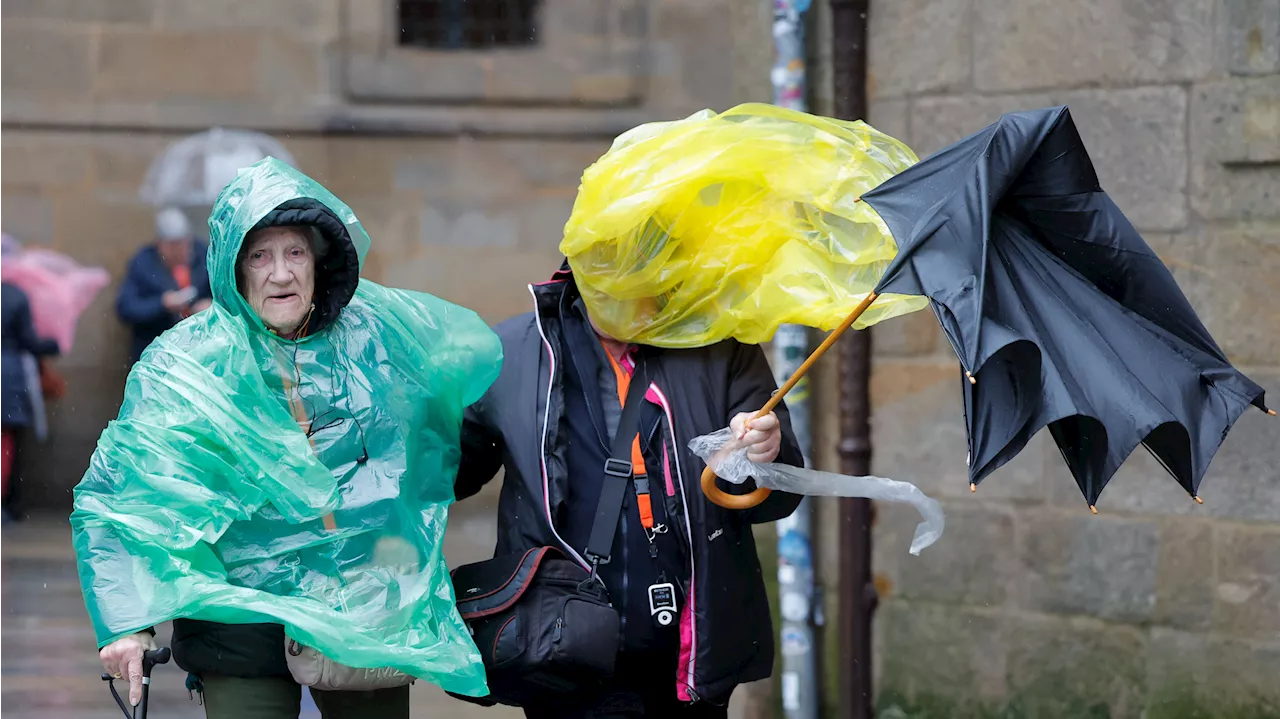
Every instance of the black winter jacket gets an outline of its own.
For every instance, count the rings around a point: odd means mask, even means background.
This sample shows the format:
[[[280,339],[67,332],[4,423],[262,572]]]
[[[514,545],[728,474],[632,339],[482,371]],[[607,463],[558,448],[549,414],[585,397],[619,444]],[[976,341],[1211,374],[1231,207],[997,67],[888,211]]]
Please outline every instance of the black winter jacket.
[[[0,374],[0,409],[5,427],[27,427],[33,423],[31,401],[28,389],[28,382],[22,359],[24,352],[40,357],[58,354],[58,346],[55,340],[38,336],[33,321],[28,296],[16,285],[4,282],[2,292],[2,314],[0,318]]]
[[[130,261],[116,299],[116,312],[121,321],[129,325],[131,330],[131,361],[136,362],[151,342],[178,322],[179,318],[165,309],[162,300],[163,293],[179,289],[176,281],[154,244],[141,248]],[[191,283],[197,289],[196,301],[213,298],[206,264],[207,244],[197,240],[193,245],[190,263]]]
[[[649,398],[663,409],[662,432],[667,476],[649,472],[656,503],[660,497],[680,542],[690,574],[679,579],[686,600],[680,616],[680,656],[675,679],[677,696],[684,701],[725,702],[736,685],[770,676],[775,648],[769,608],[751,525],[783,518],[796,509],[801,497],[776,491],[760,506],[744,511],[723,509],[704,498],[698,482],[704,465],[687,447],[692,438],[726,427],[734,414],[758,410],[777,388],[762,349],[730,340],[703,348],[682,350],[646,349],[648,376],[654,389]],[[581,554],[562,540],[566,493],[570,481],[566,462],[567,440],[560,421],[565,407],[559,307],[564,291],[573,289],[571,274],[561,271],[552,281],[530,287],[536,311],[510,320],[495,328],[503,343],[504,363],[500,376],[481,401],[469,409],[463,429],[463,455],[456,488],[459,499],[475,493],[502,468],[506,472],[500,498],[497,556],[540,546],[557,546],[581,562]],[[778,462],[799,466],[803,462],[784,406],[777,409],[784,440]],[[721,483],[723,490],[740,494],[751,489]]]

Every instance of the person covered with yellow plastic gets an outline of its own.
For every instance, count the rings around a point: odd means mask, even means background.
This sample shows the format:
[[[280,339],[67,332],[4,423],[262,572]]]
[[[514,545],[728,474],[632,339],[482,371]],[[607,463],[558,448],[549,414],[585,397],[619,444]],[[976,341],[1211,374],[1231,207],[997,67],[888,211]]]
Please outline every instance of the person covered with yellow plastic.
[[[499,373],[502,350],[495,334],[472,312],[429,295],[382,287],[358,275],[371,241],[351,209],[314,180],[271,157],[241,171],[220,195],[209,220],[212,308],[183,322],[153,341],[129,376],[119,417],[106,428],[75,496],[71,520],[84,596],[107,672],[131,680],[131,702],[139,701],[141,653],[154,645],[154,625],[173,620],[175,661],[202,681],[207,716],[298,717],[302,682],[309,683],[325,717],[408,717],[408,685],[415,676],[464,695],[486,694],[484,667],[456,608],[441,547],[458,463],[462,411],[483,394]],[[325,684],[306,673],[326,661]]]
[[[600,645],[615,656],[612,675],[594,692],[530,694],[520,701],[527,717],[653,716],[714,718],[728,716],[727,704],[737,685],[770,676],[775,636],[751,526],[790,516],[802,498],[779,490],[751,510],[729,511],[707,501],[699,487],[700,458],[689,448],[692,440],[730,425],[747,461],[800,467],[804,464],[785,406],[754,419],[778,388],[761,346],[782,321],[834,325],[864,297],[896,250],[881,220],[857,202],[859,195],[916,160],[909,148],[861,123],[844,123],[762,105],[745,105],[718,115],[709,111],[678,121],[645,125],[625,134],[586,172],[560,247],[568,262],[550,281],[530,286],[531,312],[497,326],[508,360],[497,382],[465,416],[458,496],[468,497],[503,470],[496,556],[520,555],[536,547],[555,547],[597,577],[621,617],[621,636],[599,636]],[[644,382],[638,432],[625,459],[615,456],[631,385]],[[555,628],[523,625],[493,646],[537,646],[537,637],[555,635]],[[901,301],[886,298],[878,313],[909,311]],[[611,515],[615,521],[597,536],[596,523]],[[612,536],[611,552],[593,550]]]

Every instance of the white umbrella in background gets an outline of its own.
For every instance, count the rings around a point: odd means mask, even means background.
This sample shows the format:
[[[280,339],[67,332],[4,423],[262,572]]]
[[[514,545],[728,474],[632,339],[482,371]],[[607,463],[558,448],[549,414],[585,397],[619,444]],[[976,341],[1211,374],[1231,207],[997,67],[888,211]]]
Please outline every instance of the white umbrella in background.
[[[154,160],[139,191],[142,200],[154,206],[174,206],[187,207],[212,205],[221,189],[234,178],[238,169],[252,164],[269,155],[294,166],[295,160],[279,141],[268,135],[255,131],[213,128],[175,141]]]

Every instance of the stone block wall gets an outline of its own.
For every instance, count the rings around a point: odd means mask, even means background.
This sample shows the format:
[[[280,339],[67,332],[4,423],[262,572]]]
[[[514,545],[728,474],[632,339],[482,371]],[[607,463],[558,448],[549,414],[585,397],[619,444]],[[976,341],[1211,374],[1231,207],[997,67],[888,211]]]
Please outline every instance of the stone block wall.
[[[557,247],[583,170],[607,149],[612,137],[643,121],[676,119],[705,107],[721,110],[741,100],[768,100],[769,16],[730,0],[541,0],[537,17],[543,42],[531,48],[443,54],[396,47],[392,0],[6,0],[3,6],[3,229],[26,243],[50,246],[109,270],[118,282],[132,253],[151,238],[153,210],[139,202],[137,192],[150,161],[172,141],[214,125],[269,131],[294,154],[301,169],[317,178],[352,206],[374,239],[364,276],[391,285],[430,292],[467,306],[494,322],[527,310],[526,282],[543,280],[560,265]],[[83,316],[74,353],[57,361],[71,383],[67,397],[51,406],[51,440],[29,451],[22,487],[35,506],[70,507],[70,489],[80,479],[101,430],[116,413],[127,369],[126,333],[113,313],[114,283]]]
[[[876,326],[873,386],[874,472],[916,483],[945,506],[948,524],[942,540],[917,558],[907,555],[915,511],[880,505],[875,532],[875,572],[884,593],[876,621],[878,705],[912,717],[1280,717],[1280,422],[1251,409],[1240,419],[1209,470],[1197,506],[1149,455],[1139,449],[1108,487],[1092,517],[1046,432],[970,494],[957,361],[927,312]],[[1005,111],[1069,104],[1105,188],[1173,272],[1208,328],[1237,366],[1272,393],[1271,405],[1280,404],[1280,2],[1266,0],[872,0],[869,45],[873,91],[869,121],[910,144],[922,157],[996,120]]]

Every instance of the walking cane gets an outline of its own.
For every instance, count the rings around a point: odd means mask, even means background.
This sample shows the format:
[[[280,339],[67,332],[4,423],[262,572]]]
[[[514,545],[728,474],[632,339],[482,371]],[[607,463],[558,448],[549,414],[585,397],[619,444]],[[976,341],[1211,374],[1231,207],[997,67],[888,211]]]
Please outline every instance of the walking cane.
[[[871,291],[864,299],[836,329],[813,352],[787,381],[751,419],[757,419],[771,413],[785,396],[811,368],[818,359],[835,344],[844,332],[849,329],[876,299],[878,295]],[[708,466],[701,475],[701,487],[704,494],[709,500],[718,505],[730,509],[747,509],[757,506],[771,494],[771,490],[763,487],[743,495],[735,495],[724,492],[716,484],[717,476],[712,468]]]
[[[159,649],[145,651],[142,660],[142,685],[140,702],[131,714],[129,707],[119,694],[114,686],[112,674],[102,673],[101,680],[108,682],[109,688],[113,697],[126,719],[146,719],[149,693],[150,677],[153,667],[158,664],[165,664],[170,661],[171,651],[167,646]]]

